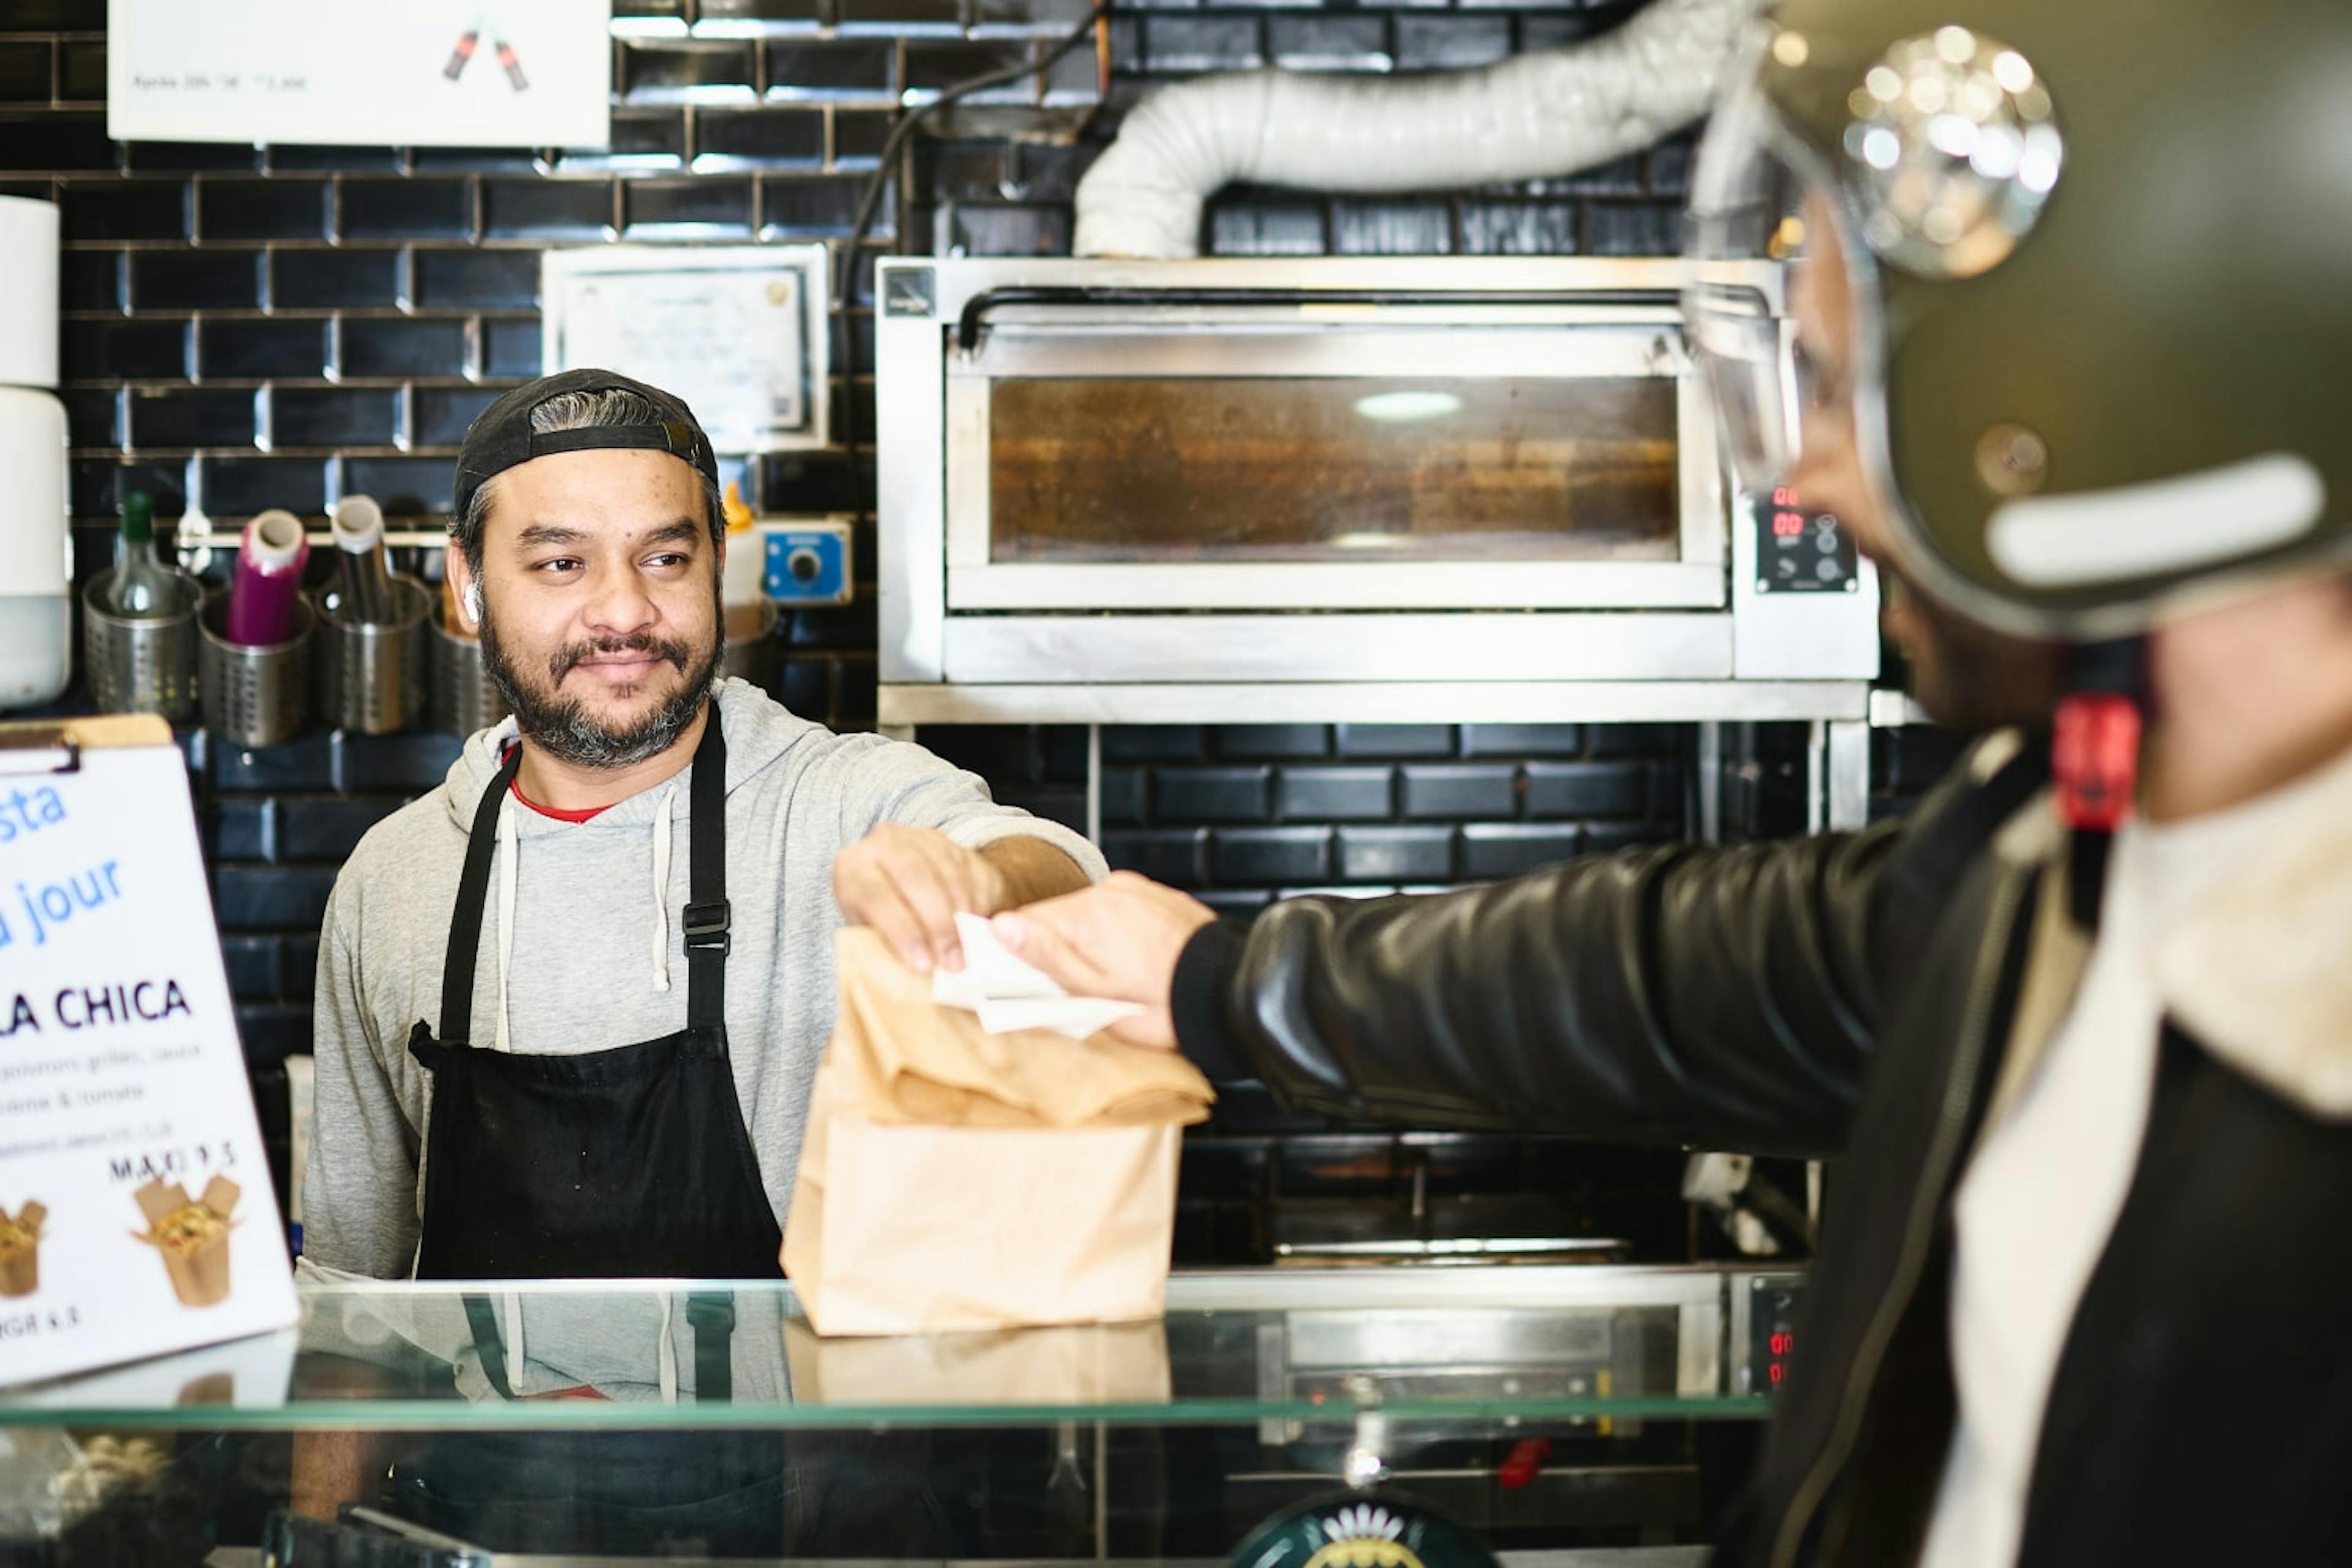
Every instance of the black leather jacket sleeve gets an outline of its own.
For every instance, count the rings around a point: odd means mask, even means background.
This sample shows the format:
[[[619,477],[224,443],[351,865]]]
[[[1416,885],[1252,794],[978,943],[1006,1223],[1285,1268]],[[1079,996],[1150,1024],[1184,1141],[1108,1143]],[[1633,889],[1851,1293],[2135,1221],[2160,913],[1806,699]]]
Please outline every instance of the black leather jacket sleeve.
[[[1868,949],[1874,890],[1903,834],[1890,823],[1858,834],[1738,847],[1677,847],[1590,858],[1502,883],[1447,894],[1360,900],[1309,897],[1276,904],[1246,929],[1213,925],[1196,935],[1178,965],[1174,998],[1180,1044],[1214,1077],[1258,1077],[1290,1107],[1333,1116],[1432,1128],[1538,1130],[1609,1139],[1796,1155],[1832,1154],[1842,1146],[1869,1058],[1880,1003]]]

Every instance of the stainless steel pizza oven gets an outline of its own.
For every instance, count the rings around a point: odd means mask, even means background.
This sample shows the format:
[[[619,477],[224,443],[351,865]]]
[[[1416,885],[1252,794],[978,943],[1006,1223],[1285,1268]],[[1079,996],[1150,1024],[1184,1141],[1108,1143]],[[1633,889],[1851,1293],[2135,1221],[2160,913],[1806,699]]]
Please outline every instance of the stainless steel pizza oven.
[[[1663,259],[1246,259],[1171,263],[895,258],[878,271],[877,368],[883,721],[1632,718],[1860,718],[1878,658],[1875,583],[1832,520],[1734,490],[1720,462],[1707,401],[1682,342],[1678,263]],[[1780,275],[1760,266],[1750,281],[1762,308],[1778,313]]]

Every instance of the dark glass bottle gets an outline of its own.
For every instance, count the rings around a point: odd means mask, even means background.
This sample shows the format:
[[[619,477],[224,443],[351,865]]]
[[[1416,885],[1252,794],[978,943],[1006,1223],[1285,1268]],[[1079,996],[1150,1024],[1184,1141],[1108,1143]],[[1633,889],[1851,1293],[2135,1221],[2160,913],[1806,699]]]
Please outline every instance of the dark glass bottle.
[[[170,616],[182,609],[183,580],[158,556],[153,535],[152,500],[144,491],[130,491],[122,504],[113,571],[103,595],[103,606],[110,615],[127,619],[153,619]]]

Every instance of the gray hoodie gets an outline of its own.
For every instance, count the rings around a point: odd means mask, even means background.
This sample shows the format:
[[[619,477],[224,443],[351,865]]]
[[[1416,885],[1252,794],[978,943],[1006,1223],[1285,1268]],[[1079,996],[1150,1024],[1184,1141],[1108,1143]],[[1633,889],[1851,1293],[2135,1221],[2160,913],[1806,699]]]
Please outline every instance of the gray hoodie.
[[[692,1403],[697,1394],[698,1341],[688,1309],[690,1293],[617,1281],[597,1281],[590,1291],[541,1285],[488,1294],[512,1394],[526,1399],[585,1386],[617,1403]],[[457,1394],[477,1404],[503,1400],[486,1373],[463,1296],[456,1292],[356,1289],[331,1279],[307,1300],[302,1348],[371,1363],[400,1375],[414,1376],[419,1352],[454,1369]],[[748,1404],[788,1404],[793,1399],[784,1329],[792,1299],[785,1287],[731,1291],[734,1323],[729,1342],[732,1400]]]
[[[730,679],[717,688],[727,752],[727,861],[733,941],[726,967],[726,1013],[736,1085],[769,1198],[781,1225],[789,1208],[812,1078],[835,1017],[831,935],[841,922],[829,881],[834,855],[885,821],[935,828],[971,848],[1013,834],[1040,837],[1067,854],[1092,878],[1105,874],[1101,856],[1078,834],[992,802],[984,783],[915,746],[869,734],[841,735],[793,716],[756,687]],[[418,1237],[430,1079],[404,1048],[417,1019],[436,1026],[446,938],[471,821],[515,727],[511,719],[470,738],[441,788],[412,803],[368,832],[338,877],[324,920],[316,979],[316,1111],[302,1196],[305,1257],[324,1268],[390,1278],[411,1273]],[[688,769],[579,825],[548,817],[509,797],[503,804],[477,970],[469,1037],[478,1047],[529,1053],[579,1054],[656,1038],[686,1026],[686,970],[679,914],[688,900]]]

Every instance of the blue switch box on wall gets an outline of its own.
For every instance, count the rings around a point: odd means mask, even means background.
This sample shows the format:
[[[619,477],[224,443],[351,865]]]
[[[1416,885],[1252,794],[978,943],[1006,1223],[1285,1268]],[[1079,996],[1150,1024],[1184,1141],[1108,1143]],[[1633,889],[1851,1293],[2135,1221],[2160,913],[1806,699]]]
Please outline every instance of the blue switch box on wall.
[[[852,584],[848,526],[845,522],[797,522],[788,525],[760,525],[764,542],[764,592],[770,599],[783,605],[843,604],[851,600]]]

